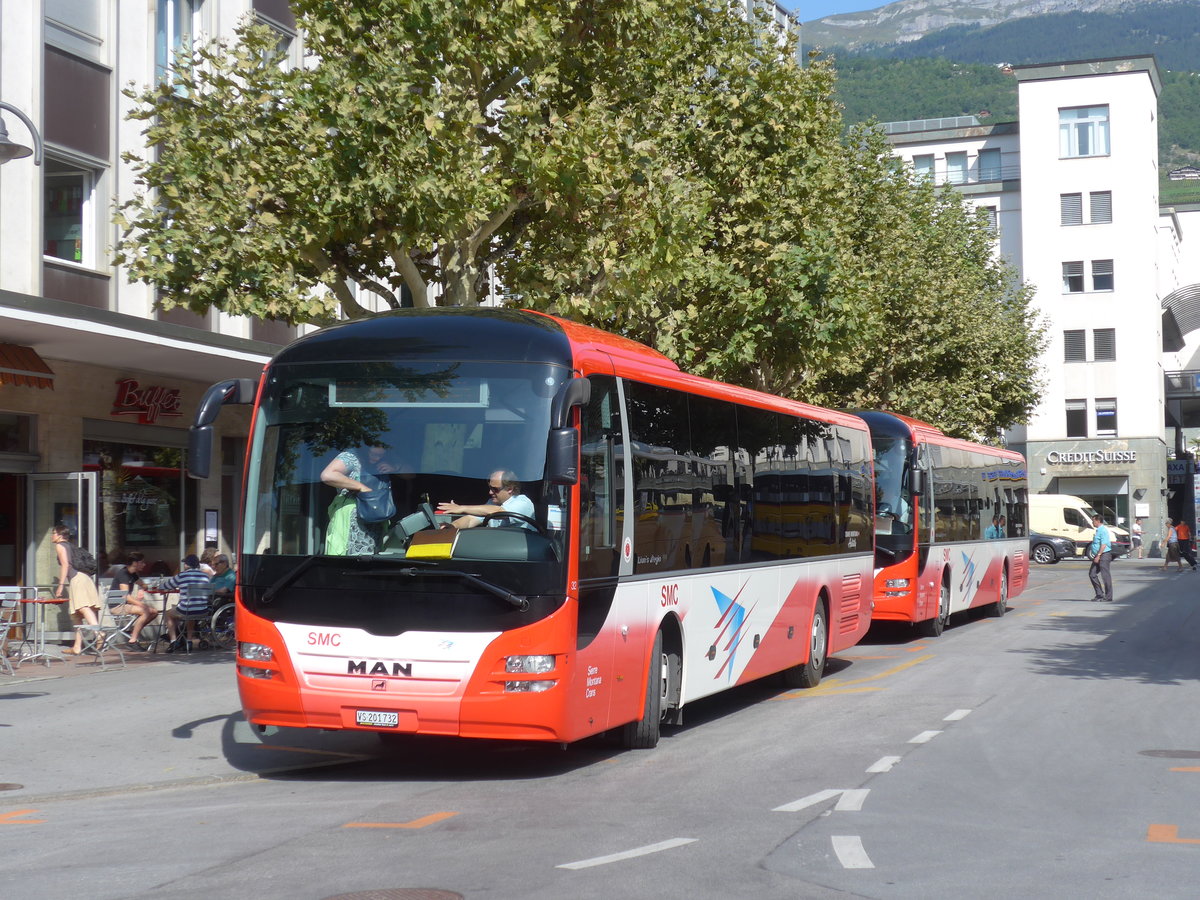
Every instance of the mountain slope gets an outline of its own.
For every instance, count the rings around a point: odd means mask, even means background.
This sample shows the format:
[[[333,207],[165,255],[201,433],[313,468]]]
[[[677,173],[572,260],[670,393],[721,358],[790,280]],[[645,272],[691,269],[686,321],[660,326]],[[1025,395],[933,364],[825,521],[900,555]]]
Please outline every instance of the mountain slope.
[[[803,23],[803,39],[806,47],[840,47],[853,48],[868,44],[880,44],[915,41],[933,32],[955,26],[987,27],[1031,16],[1072,12],[1115,11],[1156,5],[1162,0],[964,0],[898,0],[874,10],[831,16]],[[802,1],[798,13],[803,14]]]

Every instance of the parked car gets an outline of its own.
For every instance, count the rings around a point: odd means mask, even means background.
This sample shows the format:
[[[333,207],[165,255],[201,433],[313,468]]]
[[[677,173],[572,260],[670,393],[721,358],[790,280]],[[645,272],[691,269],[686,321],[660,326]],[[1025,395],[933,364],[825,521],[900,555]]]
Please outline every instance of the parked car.
[[[1053,564],[1063,559],[1076,557],[1076,546],[1073,540],[1063,537],[1038,533],[1030,533],[1030,558],[1037,564]]]
[[[1034,532],[1030,534],[1030,558],[1037,564],[1053,564],[1062,559],[1078,558],[1087,560],[1086,544],[1081,551],[1073,540],[1055,535],[1049,535]],[[1114,535],[1112,541],[1112,552],[1114,560],[1129,554],[1131,545],[1129,540]]]

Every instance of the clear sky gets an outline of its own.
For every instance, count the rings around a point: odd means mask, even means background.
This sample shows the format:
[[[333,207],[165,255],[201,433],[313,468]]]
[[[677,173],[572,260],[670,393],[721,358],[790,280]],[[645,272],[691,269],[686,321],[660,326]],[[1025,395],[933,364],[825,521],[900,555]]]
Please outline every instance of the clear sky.
[[[891,0],[779,0],[782,6],[790,10],[799,17],[800,21],[809,21],[831,15],[874,9],[887,4]]]

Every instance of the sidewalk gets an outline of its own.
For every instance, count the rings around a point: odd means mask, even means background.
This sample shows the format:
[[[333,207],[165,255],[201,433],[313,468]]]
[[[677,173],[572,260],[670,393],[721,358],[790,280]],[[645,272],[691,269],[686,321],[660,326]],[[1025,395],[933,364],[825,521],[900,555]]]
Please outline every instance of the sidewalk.
[[[52,644],[47,648],[51,656],[48,666],[44,660],[28,660],[18,663],[17,659],[9,658],[15,674],[0,671],[0,688],[28,682],[75,677],[98,673],[109,673],[123,669],[121,658],[113,649],[104,654],[104,668],[94,655],[75,656],[63,653],[60,661],[56,652],[70,648],[69,644]],[[158,663],[186,664],[190,662],[201,661],[208,663],[219,661],[233,663],[234,652],[220,649],[194,650],[190,653],[165,653],[165,644],[160,644],[157,652],[124,650],[125,668],[134,669]]]

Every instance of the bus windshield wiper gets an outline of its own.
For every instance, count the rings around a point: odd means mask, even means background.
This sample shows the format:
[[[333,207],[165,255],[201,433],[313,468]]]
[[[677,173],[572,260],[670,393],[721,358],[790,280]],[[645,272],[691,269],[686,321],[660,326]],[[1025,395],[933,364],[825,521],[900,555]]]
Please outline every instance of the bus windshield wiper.
[[[269,604],[277,593],[294,582],[322,557],[314,555],[306,558],[276,581],[261,595],[260,603]]]
[[[474,574],[458,570],[436,569],[420,569],[413,565],[406,565],[394,569],[398,574],[408,577],[435,577],[433,576],[459,578],[503,600],[522,612],[529,610],[529,602],[527,598],[510,592],[499,586],[485,580]]]

